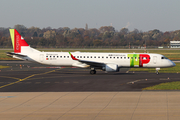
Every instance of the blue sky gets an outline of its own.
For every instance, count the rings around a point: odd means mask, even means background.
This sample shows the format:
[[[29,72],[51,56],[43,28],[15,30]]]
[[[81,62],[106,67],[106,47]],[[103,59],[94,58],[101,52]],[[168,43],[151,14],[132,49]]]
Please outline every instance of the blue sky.
[[[102,26],[110,26],[112,22],[112,24],[115,29],[119,31],[121,28],[126,27],[130,30],[139,29],[137,30],[147,31],[155,29],[158,29],[164,32],[169,31],[180,30],[180,0],[0,0],[0,27],[12,27],[17,24],[22,24],[29,28],[33,26],[42,28],[49,27],[55,28],[64,27],[70,27],[71,29],[75,28],[85,28],[85,24],[87,23],[89,28],[99,28]]]

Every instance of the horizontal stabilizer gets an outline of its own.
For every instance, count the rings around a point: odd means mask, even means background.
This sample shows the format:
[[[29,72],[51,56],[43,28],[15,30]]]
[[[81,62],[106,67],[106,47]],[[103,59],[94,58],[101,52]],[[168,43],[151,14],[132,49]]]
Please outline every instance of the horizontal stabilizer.
[[[11,56],[15,55],[21,57],[27,57],[27,55],[20,54],[11,52],[6,52],[7,56]]]

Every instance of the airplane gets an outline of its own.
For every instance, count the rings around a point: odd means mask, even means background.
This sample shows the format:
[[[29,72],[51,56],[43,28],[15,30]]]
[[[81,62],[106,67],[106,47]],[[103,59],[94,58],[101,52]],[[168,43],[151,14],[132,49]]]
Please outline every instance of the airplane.
[[[62,66],[70,67],[89,68],[90,70],[90,74],[96,74],[96,69],[100,69],[107,72],[117,72],[122,68],[134,68],[132,67],[139,68],[156,68],[156,74],[160,74],[159,73],[160,68],[169,67],[174,67],[175,65],[176,64],[164,56],[160,54],[144,53],[107,53],[87,52],[42,52],[31,47],[29,45],[24,39],[18,32],[16,29],[9,29],[13,47],[14,51],[15,52],[7,52],[7,55],[18,59],[23,60],[40,63],[40,64],[53,65],[59,66],[64,67]]]

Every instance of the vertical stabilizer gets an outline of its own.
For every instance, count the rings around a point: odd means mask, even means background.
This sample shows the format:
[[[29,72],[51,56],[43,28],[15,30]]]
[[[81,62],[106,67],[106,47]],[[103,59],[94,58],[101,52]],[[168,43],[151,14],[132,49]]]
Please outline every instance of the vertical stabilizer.
[[[14,51],[14,53],[21,53],[21,48],[22,46],[26,47],[27,46],[28,47],[29,46],[22,36],[20,35],[16,29],[9,29],[11,38]]]

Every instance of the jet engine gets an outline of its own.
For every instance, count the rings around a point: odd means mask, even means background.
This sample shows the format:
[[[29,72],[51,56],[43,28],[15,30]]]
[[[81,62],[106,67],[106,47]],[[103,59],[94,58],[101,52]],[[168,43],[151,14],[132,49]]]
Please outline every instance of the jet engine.
[[[119,70],[118,65],[116,64],[106,64],[105,69],[105,71],[110,72],[118,72]]]

